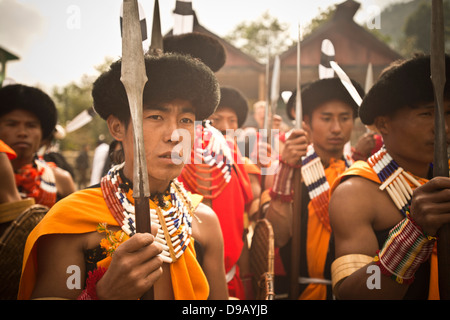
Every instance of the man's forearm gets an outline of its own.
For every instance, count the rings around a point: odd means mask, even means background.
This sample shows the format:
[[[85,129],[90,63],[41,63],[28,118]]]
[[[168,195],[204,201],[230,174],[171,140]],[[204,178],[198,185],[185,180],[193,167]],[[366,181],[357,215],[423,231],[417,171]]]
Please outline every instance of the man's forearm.
[[[274,233],[275,246],[282,247],[288,242],[292,235],[292,206],[290,202],[284,202],[280,200],[274,200],[272,199],[269,206],[267,210],[266,216],[272,225]]]

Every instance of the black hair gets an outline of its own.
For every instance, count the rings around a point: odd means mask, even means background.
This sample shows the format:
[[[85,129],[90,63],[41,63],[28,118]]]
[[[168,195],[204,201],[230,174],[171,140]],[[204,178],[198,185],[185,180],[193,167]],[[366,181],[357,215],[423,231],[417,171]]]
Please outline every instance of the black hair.
[[[214,112],[218,103],[220,95],[219,86],[214,74],[207,66],[197,59],[184,55],[166,53],[158,56],[150,55],[145,55],[145,66],[148,80],[144,87],[143,98],[144,109],[177,99],[189,101],[195,109],[196,120],[204,120]],[[100,76],[94,83],[92,93],[95,111],[105,120],[112,114],[127,125],[131,118],[126,90],[120,80],[121,74],[121,59],[111,65],[109,70]]]
[[[42,132],[42,141],[52,135],[57,123],[57,110],[53,101],[47,94],[38,88],[27,86],[20,84],[12,84],[4,87],[0,89],[0,117],[14,110],[19,109],[25,110],[35,114],[40,121]]]
[[[433,85],[431,79],[430,56],[421,54],[407,60],[395,61],[389,67],[384,70],[379,78],[363,100],[359,113],[362,122],[367,125],[371,125],[377,116],[386,116],[394,114],[399,109],[408,106],[413,108],[420,104],[434,101],[434,94]],[[445,55],[445,70],[446,78],[450,79],[450,55]],[[450,81],[447,80],[444,90],[444,99],[450,99]]]
[[[303,116],[310,116],[315,109],[325,102],[333,100],[339,100],[349,105],[352,109],[354,119],[358,116],[358,106],[355,101],[341,82],[340,78],[327,78],[318,80],[304,85],[301,90],[302,108],[302,112]],[[296,90],[294,90],[289,100],[288,101],[286,109],[288,117],[292,120],[295,120],[291,113],[294,108],[295,110],[296,98]],[[360,84],[353,80],[351,80],[353,85],[361,97],[362,99],[365,93]]]
[[[244,123],[247,117],[248,111],[248,105],[247,101],[242,93],[237,89],[230,87],[221,87],[220,90],[221,94],[221,98],[219,103],[218,108],[225,107],[231,108],[236,113],[238,120],[238,127],[240,128]]]

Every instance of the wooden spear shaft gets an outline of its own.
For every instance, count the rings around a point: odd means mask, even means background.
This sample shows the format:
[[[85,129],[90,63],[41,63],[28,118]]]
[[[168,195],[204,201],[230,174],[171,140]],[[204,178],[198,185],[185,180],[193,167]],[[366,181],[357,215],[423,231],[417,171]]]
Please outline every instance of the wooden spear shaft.
[[[433,84],[435,99],[435,132],[434,169],[434,176],[439,176],[448,177],[449,173],[444,112],[444,90],[446,79],[445,68],[444,28],[443,5],[443,0],[432,0],[432,7],[431,49],[431,79]],[[439,229],[438,234],[438,241],[437,245],[438,253],[439,287],[440,298],[444,300],[450,300],[450,224],[446,224]]]
[[[266,141],[270,146],[271,137],[270,133],[271,123],[269,115],[270,105],[269,82],[270,68],[269,64],[270,60],[270,48],[268,45],[267,52],[267,61],[265,73],[265,91],[266,101],[263,126],[264,132],[257,140]],[[260,205],[258,213],[258,219],[263,219],[265,215],[263,211],[263,207],[261,204],[262,194],[265,189],[266,181],[266,174],[262,174],[260,184],[261,186]],[[261,145],[259,141],[257,141],[258,153],[257,157],[260,157],[259,151],[263,149],[260,148]],[[266,150],[266,155],[268,155],[267,148]]]
[[[127,94],[130,110],[132,122],[134,139],[133,188],[133,197],[135,201],[135,211],[136,233],[151,233],[151,226],[149,202],[150,192],[144,142],[143,137],[143,125],[142,121],[143,109],[143,94],[144,86],[148,80],[146,73],[140,26],[137,0],[123,0],[123,24],[121,80],[125,88]],[[153,299],[153,288],[142,298],[145,299]]]
[[[290,288],[290,299],[294,300],[298,299],[299,293],[299,275],[301,252],[301,213],[302,203],[301,205],[302,195],[301,170],[300,168],[296,168],[293,175],[294,183],[293,210],[293,232],[291,242],[292,253],[291,254],[291,265]],[[295,112],[296,116],[295,129],[301,129],[302,125],[302,103],[301,98],[300,51],[300,24],[299,26],[297,52],[297,77],[296,100],[296,105]]]

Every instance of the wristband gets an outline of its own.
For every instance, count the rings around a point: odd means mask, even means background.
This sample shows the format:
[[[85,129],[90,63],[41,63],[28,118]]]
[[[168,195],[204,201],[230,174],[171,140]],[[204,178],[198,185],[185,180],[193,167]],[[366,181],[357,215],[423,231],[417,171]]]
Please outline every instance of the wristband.
[[[102,267],[100,267],[92,271],[89,271],[88,276],[86,280],[86,286],[85,288],[77,299],[78,300],[99,300],[97,296],[96,289],[96,285],[98,281],[102,278],[107,269]]]
[[[298,169],[296,168],[300,168],[303,166],[300,164],[296,165],[292,165],[288,163],[285,161],[280,157],[279,162],[291,168]]]
[[[366,161],[368,157],[357,151],[356,150],[353,146],[351,149],[352,156],[351,156],[354,161],[363,160],[361,161]]]
[[[430,258],[436,238],[425,236],[421,228],[414,223],[408,216],[395,226],[389,233],[389,235],[382,249],[378,251],[377,255],[374,260],[381,270],[383,274],[389,276],[401,284],[409,284],[413,282],[415,273],[422,263]]]
[[[293,202],[292,185],[292,181],[294,169],[281,160],[279,163],[278,171],[275,176],[273,186],[270,190],[270,195],[272,199],[276,199],[280,200],[284,202]]]

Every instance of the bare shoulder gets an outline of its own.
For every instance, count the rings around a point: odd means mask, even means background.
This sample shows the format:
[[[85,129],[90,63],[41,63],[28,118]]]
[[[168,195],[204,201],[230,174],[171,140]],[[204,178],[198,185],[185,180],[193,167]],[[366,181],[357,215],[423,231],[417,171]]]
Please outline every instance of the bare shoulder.
[[[59,167],[55,167],[53,168],[52,168],[55,175],[55,178],[64,179],[73,179],[68,171],[63,169]]]
[[[202,203],[200,203],[196,209],[195,211],[195,215],[197,219],[203,222],[203,221],[209,223],[219,223],[217,216],[213,209],[209,206]]]
[[[350,176],[338,185],[332,194],[330,200],[329,209],[333,211],[332,215],[346,215],[347,210],[358,210],[365,208],[363,215],[370,215],[372,210],[367,210],[367,206],[374,200],[379,192],[377,184],[367,179],[357,176]],[[330,213],[330,219],[331,217],[331,211]]]
[[[61,168],[57,167],[53,168],[52,168],[55,176],[56,184],[57,189],[59,194],[63,196],[66,196],[76,191],[76,189],[75,184],[71,175],[69,172]]]
[[[351,176],[340,184],[333,193],[330,199],[329,210],[330,224],[334,234],[336,248],[336,256],[338,257],[344,254],[354,253],[371,254],[377,250],[377,244],[376,237],[373,228],[373,223],[376,219],[377,215],[377,205],[379,193],[378,185],[371,181],[361,177]]]
[[[219,220],[216,214],[210,206],[200,203],[196,209],[193,220],[193,235],[200,243],[205,244],[211,239],[222,239],[222,234]]]

